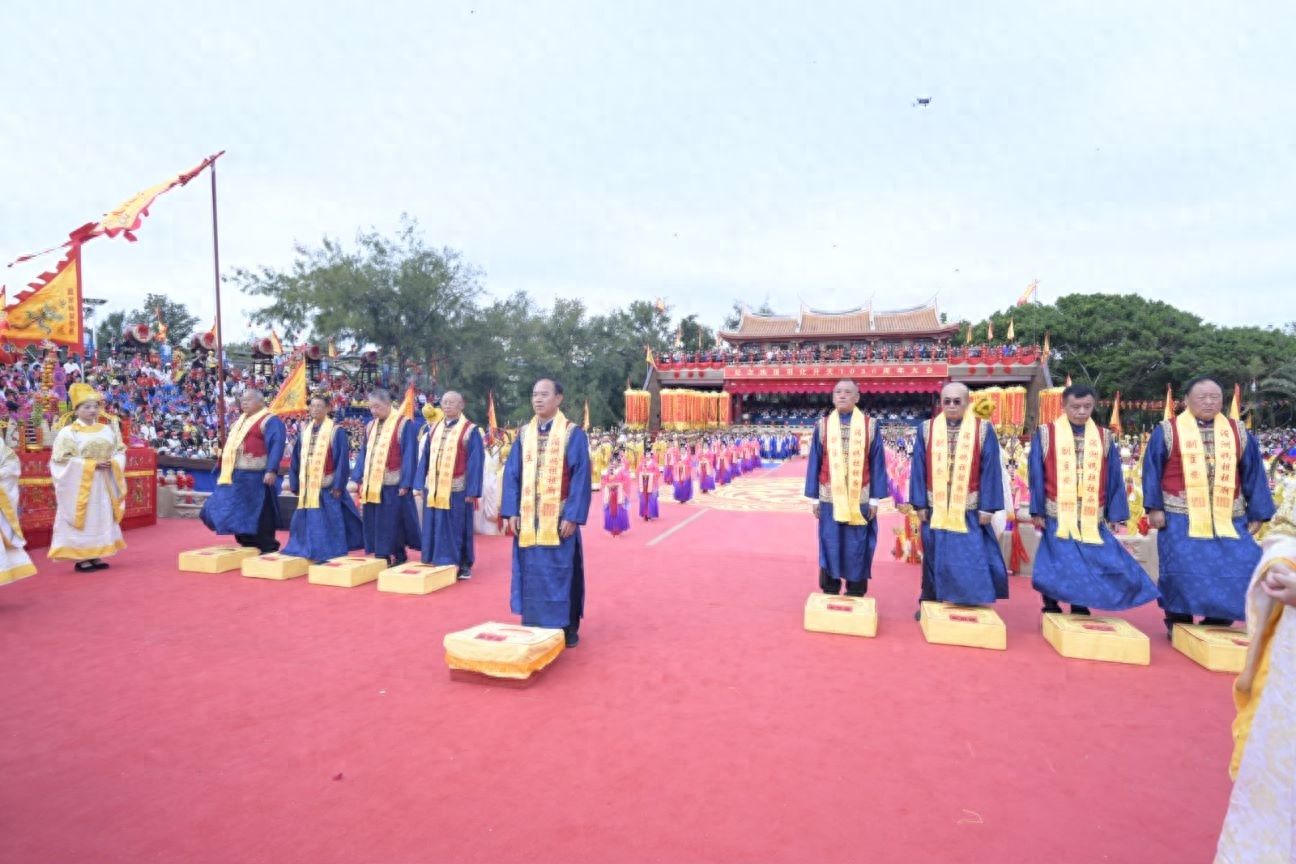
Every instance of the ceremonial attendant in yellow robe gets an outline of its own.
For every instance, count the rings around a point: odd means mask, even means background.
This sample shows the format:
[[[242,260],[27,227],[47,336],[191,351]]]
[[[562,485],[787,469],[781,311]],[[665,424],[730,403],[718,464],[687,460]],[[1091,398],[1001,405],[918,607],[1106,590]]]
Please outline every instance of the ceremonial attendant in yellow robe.
[[[20,460],[0,432],[0,586],[34,574],[36,570],[25,549],[26,541],[22,533],[18,515],[19,487],[18,481],[21,471]]]
[[[1216,864],[1288,864],[1296,860],[1296,735],[1292,735],[1296,716],[1296,481],[1287,481],[1281,507],[1264,541],[1261,560],[1253,573],[1247,597],[1246,618],[1250,642],[1246,664],[1235,685],[1234,696],[1238,711],[1233,728],[1235,747],[1229,771],[1235,782],[1217,851]]]
[[[54,441],[50,466],[57,506],[49,553],[49,559],[76,561],[75,568],[79,573],[104,569],[109,566],[103,559],[126,547],[119,524],[124,513],[125,478],[125,448],[115,423],[100,421],[101,396],[89,386],[79,382],[72,385],[69,394],[74,407],[74,420],[60,430]]]

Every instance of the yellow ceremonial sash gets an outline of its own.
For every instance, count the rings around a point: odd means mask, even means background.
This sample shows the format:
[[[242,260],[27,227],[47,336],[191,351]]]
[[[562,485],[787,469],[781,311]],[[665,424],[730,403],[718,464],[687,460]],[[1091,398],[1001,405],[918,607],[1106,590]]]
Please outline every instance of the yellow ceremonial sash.
[[[460,446],[472,424],[464,417],[452,430],[458,435],[453,441],[447,440],[449,436],[446,424],[443,420],[431,434],[429,449],[428,471],[425,483],[428,490],[428,499],[433,509],[448,510],[450,506],[454,469]]]
[[[222,454],[221,470],[218,480],[218,485],[230,485],[232,481],[232,474],[235,469],[238,453],[248,433],[265,417],[270,413],[268,409],[263,408],[254,415],[241,415],[225,444]],[[271,466],[267,466],[267,470],[273,470]]]
[[[1099,532],[1099,509],[1100,467],[1102,463],[1102,440],[1098,429],[1092,418],[1086,422],[1083,449],[1083,478],[1078,484],[1074,434],[1067,416],[1062,415],[1053,422],[1053,433],[1057,472],[1057,539],[1076,539],[1088,544],[1101,545],[1103,541]]]
[[[931,528],[958,533],[967,533],[966,508],[975,438],[979,430],[976,419],[964,417],[961,423],[955,450],[952,480],[948,444],[948,432],[947,423],[943,413],[929,423],[932,431],[931,439],[933,492]]]
[[[18,543],[25,544],[25,538],[22,532],[18,515],[4,488],[0,488],[0,513],[8,523]],[[13,548],[5,539],[4,548]]]
[[[867,418],[856,408],[852,408],[849,438],[848,453],[843,453],[840,412],[833,410],[827,420],[825,438],[829,459],[834,521],[851,525],[867,525],[867,520],[860,511],[863,492],[863,471],[867,456]]]
[[[400,424],[401,416],[394,411],[384,420],[375,419],[371,422],[366,445],[366,457],[361,494],[362,503],[381,504],[381,492],[390,448]]]
[[[1180,450],[1189,520],[1189,537],[1203,539],[1218,537],[1236,539],[1238,535],[1233,525],[1232,516],[1237,480],[1237,443],[1230,423],[1222,413],[1214,417],[1214,481],[1212,490],[1209,480],[1203,441],[1196,418],[1186,409],[1175,419],[1175,428]]]
[[[539,420],[534,416],[522,436],[523,458],[519,543],[519,547],[542,546],[557,546],[561,543],[558,531],[561,503],[561,488],[569,423],[561,411],[553,419],[546,446],[542,465],[538,446]]]
[[[301,496],[298,506],[302,509],[319,509],[320,499],[328,454],[333,442],[335,426],[334,421],[326,417],[316,431],[313,422],[298,432],[302,443],[302,457],[299,467],[299,485],[301,489]],[[309,431],[314,431],[313,445],[307,435]]]

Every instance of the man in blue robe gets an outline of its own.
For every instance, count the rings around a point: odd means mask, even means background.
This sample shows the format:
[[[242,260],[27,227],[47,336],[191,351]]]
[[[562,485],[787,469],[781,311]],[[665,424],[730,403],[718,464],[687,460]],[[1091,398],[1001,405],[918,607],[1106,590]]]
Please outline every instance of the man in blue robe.
[[[834,595],[839,593],[844,582],[847,596],[863,596],[867,591],[877,539],[877,524],[875,520],[879,500],[887,495],[885,457],[882,438],[875,423],[856,408],[859,400],[859,391],[856,383],[848,379],[837,382],[833,391],[833,406],[840,420],[840,434],[843,462],[849,459],[851,430],[856,422],[865,424],[864,443],[866,454],[862,468],[861,500],[856,503],[865,522],[854,526],[844,517],[840,522],[834,510],[831,463],[827,439],[830,426],[828,417],[822,418],[814,425],[806,473],[804,495],[813,500],[812,509],[818,520],[819,583],[822,593]]]
[[[473,514],[482,493],[484,450],[480,429],[463,416],[464,400],[458,392],[448,390],[439,400],[445,418],[420,437],[418,460],[413,480],[413,495],[423,500],[423,514],[421,556],[424,563],[456,566],[458,579],[469,580],[474,559]],[[454,460],[450,477],[440,477],[444,451],[454,450]],[[439,481],[449,485],[449,498],[446,507],[437,503],[436,494]]]
[[[1231,529],[1211,521],[1210,537],[1192,537],[1186,489],[1195,470],[1205,471],[1205,507],[1210,508],[1218,471],[1216,430],[1223,405],[1223,390],[1214,379],[1204,377],[1191,380],[1185,388],[1186,411],[1175,419],[1161,421],[1152,432],[1144,454],[1142,485],[1149,524],[1157,530],[1161,601],[1168,634],[1176,623],[1191,624],[1198,615],[1203,625],[1226,626],[1245,617],[1245,598],[1252,573],[1262,553],[1253,536],[1274,515],[1275,509],[1258,443],[1240,422],[1225,419],[1236,457]],[[1186,470],[1178,423],[1194,421],[1204,454],[1204,468]]]
[[[1125,610],[1158,598],[1157,587],[1109,529],[1129,519],[1129,510],[1118,446],[1110,430],[1098,430],[1091,417],[1097,399],[1094,390],[1086,385],[1072,385],[1061,393],[1066,422],[1065,433],[1072,440],[1074,459],[1070,472],[1078,488],[1083,486],[1086,469],[1085,440],[1091,426],[1101,442],[1102,462],[1098,470],[1097,504],[1100,509],[1095,542],[1086,542],[1079,536],[1059,537],[1059,488],[1065,471],[1060,471],[1058,437],[1064,425],[1056,422],[1039,426],[1034,433],[1029,458],[1030,511],[1034,527],[1042,534],[1032,571],[1032,584],[1043,597],[1043,612],[1062,612],[1059,600],[1069,603],[1071,614],[1090,614],[1090,607],[1106,610]],[[1083,489],[1076,497],[1077,514],[1083,506]],[[1067,533],[1081,530],[1079,520]]]
[[[278,551],[280,545],[275,534],[278,518],[277,479],[286,439],[286,430],[282,420],[266,410],[264,393],[255,389],[246,389],[240,397],[241,414],[230,429],[220,465],[220,475],[216,486],[204,504],[200,516],[202,522],[217,534],[233,534],[238,545],[257,548],[262,554]]]
[[[387,560],[394,567],[408,561],[407,546],[419,547],[420,539],[415,529],[417,525],[413,496],[409,494],[416,465],[416,430],[414,424],[393,410],[391,393],[378,387],[369,396],[369,407],[373,418],[368,425],[350,478],[361,494],[365,550],[367,554]]]
[[[349,472],[349,439],[346,429],[337,424],[333,426],[325,457],[320,486],[312,501],[306,500],[302,475],[310,476],[322,434],[329,434],[325,428],[330,404],[325,396],[314,395],[308,402],[309,419],[300,425],[292,451],[289,481],[291,492],[299,498],[291,521],[289,541],[284,548],[284,554],[307,558],[316,563],[321,563],[364,547],[362,518],[352,498],[345,489]]]
[[[508,520],[514,538],[510,606],[526,626],[563,628],[568,648],[579,642],[578,630],[583,613],[585,590],[580,528],[587,520],[592,488],[587,436],[581,427],[569,423],[564,442],[550,437],[564,396],[561,384],[553,379],[541,379],[533,386],[532,405],[535,415],[533,422],[521,428],[510,451],[503,478],[501,516]],[[525,446],[529,437],[538,455],[537,478],[548,461],[562,455],[561,501],[558,516],[557,545],[538,543],[522,547],[522,494]],[[534,530],[539,533],[545,526],[540,523],[541,502],[536,502]],[[537,480],[537,498],[541,491]]]
[[[964,605],[985,605],[1008,597],[1007,569],[991,524],[993,514],[1004,506],[1000,449],[991,423],[967,414],[971,391],[961,383],[950,383],[941,390],[942,414],[918,426],[911,466],[909,497],[922,525],[923,567],[920,601],[941,601]],[[965,532],[934,527],[930,524],[936,495],[949,496],[952,489],[931,489],[934,459],[947,459],[949,484],[955,483],[956,445],[964,423],[974,423],[973,453],[965,503]],[[933,424],[946,424],[947,453],[935,453],[931,446]]]

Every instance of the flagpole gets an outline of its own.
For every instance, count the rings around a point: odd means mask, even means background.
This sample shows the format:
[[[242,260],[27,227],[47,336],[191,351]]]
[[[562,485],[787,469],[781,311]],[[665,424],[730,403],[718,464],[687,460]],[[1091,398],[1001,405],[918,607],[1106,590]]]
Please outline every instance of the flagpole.
[[[216,338],[218,392],[217,397],[218,423],[218,435],[222,448],[226,440],[225,375],[223,345],[223,330],[221,316],[221,276],[219,250],[216,163],[217,157],[213,157],[210,165],[214,277],[216,316],[215,334]]]

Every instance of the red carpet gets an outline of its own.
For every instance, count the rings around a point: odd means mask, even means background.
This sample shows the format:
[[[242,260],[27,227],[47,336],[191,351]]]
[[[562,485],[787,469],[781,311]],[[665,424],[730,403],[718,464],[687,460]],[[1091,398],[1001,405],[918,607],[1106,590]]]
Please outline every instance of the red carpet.
[[[1128,616],[1153,637],[1150,668],[1063,660],[1039,636],[1038,597],[1016,578],[1013,599],[998,607],[1010,630],[1008,652],[927,645],[913,619],[919,573],[889,558],[892,535],[884,526],[872,586],[882,620],[876,640],[805,633],[800,611],[815,582],[814,523],[809,515],[707,511],[693,505],[663,506],[664,520],[614,540],[597,528],[585,532],[590,601],[581,643],[524,690],[449,681],[440,648],[443,633],[492,618],[507,621],[508,543],[504,538],[479,538],[475,579],[426,598],[379,594],[372,585],[350,590],[175,571],[176,552],[212,542],[198,523],[173,521],[127,534],[131,547],[97,575],[42,561],[40,575],[0,590],[0,861],[7,862],[713,862],[1209,862],[1227,801],[1231,676],[1207,672],[1169,648],[1153,607]],[[699,513],[704,514],[651,547],[645,544]]]

